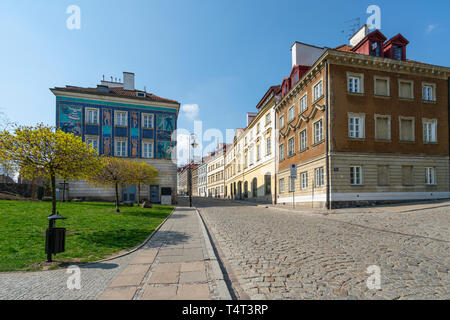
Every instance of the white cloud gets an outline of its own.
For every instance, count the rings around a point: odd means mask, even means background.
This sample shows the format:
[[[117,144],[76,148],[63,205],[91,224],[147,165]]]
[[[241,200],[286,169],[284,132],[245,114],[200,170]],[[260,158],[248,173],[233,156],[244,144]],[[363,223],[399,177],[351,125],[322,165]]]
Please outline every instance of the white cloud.
[[[196,104],[186,104],[181,106],[181,110],[184,115],[190,120],[195,120],[199,113],[199,106]]]
[[[430,24],[432,25],[428,25],[426,32],[428,34],[429,34],[437,28],[437,25],[435,24]]]

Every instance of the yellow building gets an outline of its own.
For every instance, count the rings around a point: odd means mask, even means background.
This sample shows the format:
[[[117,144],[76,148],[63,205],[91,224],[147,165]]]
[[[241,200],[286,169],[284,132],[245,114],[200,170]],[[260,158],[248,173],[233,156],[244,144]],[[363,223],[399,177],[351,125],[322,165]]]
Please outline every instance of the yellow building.
[[[207,183],[208,197],[219,198],[224,198],[225,194],[224,185],[224,175],[225,153],[227,146],[222,144],[208,157],[207,168]]]
[[[232,147],[227,149],[225,157],[225,196],[230,199],[258,201],[259,202],[275,203],[277,162],[276,159],[276,149],[275,145],[277,137],[275,122],[275,105],[279,98],[280,90],[280,86],[272,86],[257,105],[258,113],[247,113],[247,128],[237,130]]]

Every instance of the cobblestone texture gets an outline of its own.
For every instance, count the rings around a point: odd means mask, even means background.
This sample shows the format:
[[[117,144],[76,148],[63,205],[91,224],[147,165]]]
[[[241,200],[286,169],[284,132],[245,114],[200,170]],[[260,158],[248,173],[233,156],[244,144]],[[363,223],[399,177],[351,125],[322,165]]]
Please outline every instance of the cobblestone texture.
[[[406,212],[390,212],[385,208],[384,212],[366,212],[362,209],[331,215],[292,212],[271,208],[266,208],[213,200],[197,200],[197,205],[214,235],[224,257],[237,278],[242,289],[253,299],[450,299],[450,207],[445,207]],[[367,268],[372,265],[381,267],[381,290],[368,290],[366,283],[368,277]]]

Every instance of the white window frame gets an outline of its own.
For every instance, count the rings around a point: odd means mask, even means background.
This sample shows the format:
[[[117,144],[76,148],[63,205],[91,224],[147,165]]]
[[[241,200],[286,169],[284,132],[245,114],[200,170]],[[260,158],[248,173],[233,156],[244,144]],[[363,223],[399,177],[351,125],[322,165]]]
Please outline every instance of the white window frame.
[[[314,102],[315,102],[320,99],[324,96],[323,83],[323,79],[321,79],[313,85],[313,92]],[[317,92],[316,88],[320,88],[319,92]]]
[[[128,155],[128,139],[119,138],[115,138],[114,141],[114,152],[116,157],[127,157]],[[125,147],[124,149],[124,153],[120,152],[120,154],[119,155],[118,148],[119,150],[118,145],[119,141],[120,143],[124,143]]]
[[[115,122],[115,126],[126,127],[128,126],[128,112],[126,111],[115,111],[115,116],[114,114]],[[125,115],[124,119],[124,123],[126,124],[119,123],[119,115],[121,115],[123,114]]]
[[[347,89],[348,93],[364,94],[364,74],[360,73],[357,73],[347,72]],[[350,84],[350,80],[352,79],[354,79],[358,80],[358,90],[352,90],[352,88]]]
[[[99,109],[97,108],[85,108],[85,118],[86,124],[99,124]],[[96,114],[96,121],[90,121],[89,116],[90,112],[92,112]]]
[[[285,123],[284,116],[283,114],[279,119],[280,129],[283,129],[285,127]]]
[[[142,128],[145,129],[154,129],[154,114],[144,113],[142,115]],[[145,122],[146,117],[152,118],[151,119],[151,121],[150,126],[146,126],[146,120]]]
[[[97,136],[85,136],[85,140],[87,145],[89,146],[91,141],[92,145],[92,148],[98,152],[99,152],[99,137]],[[97,145],[96,149],[94,146],[94,145],[94,141]]]
[[[299,100],[299,108],[300,114],[304,112],[308,109],[307,93],[305,93]]]
[[[304,190],[308,189],[308,172],[303,172],[300,174],[301,182],[301,189]]]
[[[271,114],[269,113],[267,114],[266,115],[266,126],[270,124],[271,120]]]
[[[436,85],[435,83],[423,82],[422,83],[422,100],[426,102],[435,102],[437,101],[436,94]],[[431,92],[432,96],[430,100],[427,96],[426,96],[424,91],[425,87],[431,87],[432,91]]]
[[[314,135],[314,144],[317,144],[323,141],[324,141],[324,135],[323,118],[320,119],[313,123]],[[320,128],[321,126],[321,129],[319,135],[320,139],[318,139],[317,133],[318,135],[318,130],[316,129],[316,125],[318,124],[321,123]]]
[[[425,170],[425,184],[428,185],[436,185],[436,168],[434,167],[426,167]]]
[[[295,105],[292,105],[288,110],[288,122],[290,122],[294,120],[295,118]]]
[[[154,157],[154,141],[147,140],[143,140],[142,143],[142,158],[149,159],[153,159]],[[151,145],[150,152],[150,154],[149,155],[145,153],[145,145]]]
[[[324,187],[325,183],[324,182],[324,168],[322,167],[315,169],[315,187],[318,188]]]
[[[374,96],[385,97],[389,97],[391,96],[390,89],[390,77],[376,76],[374,76]],[[376,93],[376,80],[387,80],[387,95],[383,95],[379,94]]]
[[[363,170],[362,166],[350,166],[350,184],[353,186],[359,186],[363,185]]]
[[[279,157],[282,162],[285,159],[284,144],[285,143],[283,143],[279,145]]]
[[[429,119],[423,118],[422,120],[423,126],[422,124],[423,132],[423,143],[436,143],[438,142],[437,131],[437,127],[438,123],[437,119]],[[428,131],[429,130],[425,131],[425,125],[430,125],[431,123],[432,127],[433,130],[431,134],[431,138],[427,139],[428,137]]]
[[[266,155],[270,155],[271,153],[271,137],[270,134],[267,138],[266,136]]]
[[[285,193],[285,179],[283,178],[282,177],[279,181],[279,185],[280,193]]]
[[[352,139],[365,139],[365,114],[363,113],[348,113],[348,137]],[[353,123],[353,131],[352,128],[352,119],[359,119],[359,130],[357,131],[355,130],[355,126]]]
[[[292,136],[288,139],[288,158],[294,156],[295,154],[295,138],[296,137]],[[292,145],[291,143],[292,140]]]
[[[302,152],[306,150],[307,150],[308,146],[307,131],[306,127],[305,129],[300,132],[299,135],[299,151]],[[302,135],[304,132],[304,138]]]

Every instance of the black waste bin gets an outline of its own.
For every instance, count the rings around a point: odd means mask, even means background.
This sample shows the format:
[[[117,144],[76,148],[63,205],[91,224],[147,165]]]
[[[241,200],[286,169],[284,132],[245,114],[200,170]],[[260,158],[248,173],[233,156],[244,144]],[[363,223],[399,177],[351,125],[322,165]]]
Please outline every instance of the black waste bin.
[[[55,215],[51,215],[47,218],[49,221],[49,227],[46,232],[45,252],[47,255],[47,261],[50,262],[52,261],[52,255],[64,252],[65,250],[65,246],[66,228],[56,228],[55,225],[56,220],[62,220],[67,219],[64,217],[57,214]]]

